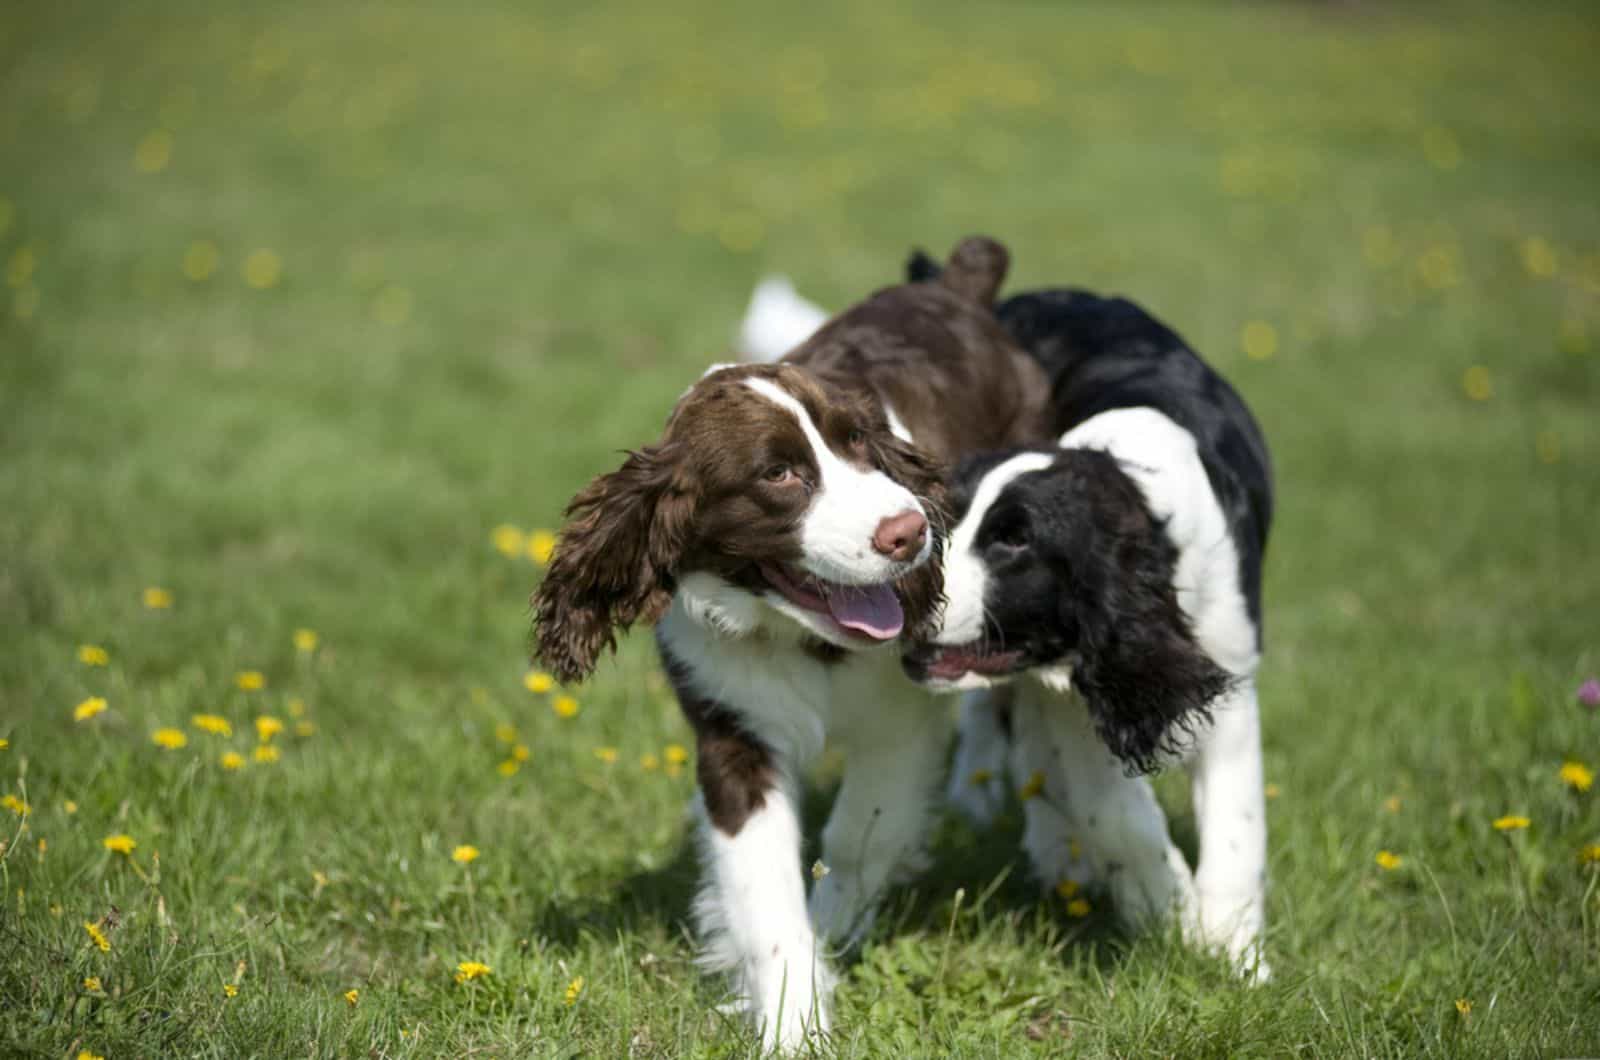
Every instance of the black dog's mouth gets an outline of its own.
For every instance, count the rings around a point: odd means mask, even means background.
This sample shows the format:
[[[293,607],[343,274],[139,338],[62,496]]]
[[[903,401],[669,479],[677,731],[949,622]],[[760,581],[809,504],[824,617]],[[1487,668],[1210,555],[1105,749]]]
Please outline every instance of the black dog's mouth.
[[[767,583],[792,604],[829,620],[845,634],[874,642],[893,640],[904,628],[904,611],[892,583],[860,586],[849,586],[826,581],[787,565],[763,563],[757,567]]]
[[[995,650],[982,643],[976,642],[964,645],[948,646],[923,644],[903,655],[903,668],[912,679],[920,682],[937,681],[957,681],[968,674],[984,676],[1000,676],[1016,672],[1025,666],[1025,652],[1021,650]]]

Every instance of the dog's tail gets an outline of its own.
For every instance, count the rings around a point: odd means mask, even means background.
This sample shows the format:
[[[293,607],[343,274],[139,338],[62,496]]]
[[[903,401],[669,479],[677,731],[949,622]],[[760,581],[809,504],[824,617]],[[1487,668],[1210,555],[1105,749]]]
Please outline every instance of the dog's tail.
[[[829,317],[826,312],[800,295],[786,276],[772,275],[763,279],[754,290],[735,339],[735,347],[741,360],[756,363],[776,361],[810,337]]]
[[[1007,249],[996,240],[983,236],[967,237],[956,247],[947,263],[942,265],[920,248],[914,248],[906,264],[906,283],[936,282],[985,306],[992,305],[1009,269],[1010,258]]]

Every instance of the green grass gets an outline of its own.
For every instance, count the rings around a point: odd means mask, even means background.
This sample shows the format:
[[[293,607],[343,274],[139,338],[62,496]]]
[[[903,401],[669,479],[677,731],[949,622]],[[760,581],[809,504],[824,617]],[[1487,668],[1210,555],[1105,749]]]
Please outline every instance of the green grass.
[[[1600,716],[1575,704],[1574,688],[1600,667],[1600,209],[1600,30],[1585,6],[1525,8],[1386,5],[795,5],[784,12],[661,5],[435,6],[12,4],[0,26],[0,739],[0,791],[31,803],[31,817],[0,810],[0,1054],[27,1056],[740,1056],[751,1040],[713,1012],[722,988],[694,968],[686,918],[695,872],[684,823],[690,776],[639,762],[688,737],[642,636],[633,636],[564,720],[521,684],[533,563],[490,547],[496,524],[551,527],[571,492],[653,434],[683,383],[720,355],[752,281],[774,267],[832,306],[893,278],[906,248],[989,231],[1013,248],[1016,286],[1066,282],[1133,295],[1184,332],[1252,401],[1276,450],[1281,506],[1269,563],[1263,697],[1271,814],[1270,985],[1250,990],[1166,938],[1119,939],[1103,911],[1075,921],[1025,882],[1014,819],[989,835],[946,821],[931,874],[893,899],[837,994],[840,1056],[1556,1056],[1600,1053],[1600,878],[1576,853],[1600,838],[1600,788],[1580,795],[1557,780],[1565,758],[1596,765]],[[285,718],[281,761],[223,770],[224,749],[250,753],[258,713]],[[278,282],[252,289],[240,271],[257,249],[278,255]],[[531,757],[507,778],[496,725],[514,724]],[[216,245],[216,273],[188,280],[184,257],[199,240]],[[1272,356],[1247,358],[1241,336],[1252,320],[1273,328]],[[1181,835],[1193,833],[1181,782],[1160,782]],[[140,142],[168,132],[166,165],[140,172]],[[185,749],[161,750],[150,733],[169,724],[189,731]],[[199,711],[231,719],[228,740],[190,727]],[[82,925],[111,917],[109,954],[94,949]],[[1501,836],[1489,822],[1507,812],[1531,817],[1528,830]],[[316,733],[295,735],[288,699],[301,697]],[[110,709],[76,724],[72,707],[93,694]],[[487,978],[452,982],[462,960],[491,964]],[[131,858],[101,847],[113,832],[138,840]],[[1465,393],[1472,367],[1487,369],[1487,400]],[[146,586],[170,589],[171,609],[145,609]],[[264,671],[264,691],[238,691],[234,673]],[[106,647],[108,667],[77,662],[84,643]],[[290,640],[301,626],[322,636],[311,655]]]

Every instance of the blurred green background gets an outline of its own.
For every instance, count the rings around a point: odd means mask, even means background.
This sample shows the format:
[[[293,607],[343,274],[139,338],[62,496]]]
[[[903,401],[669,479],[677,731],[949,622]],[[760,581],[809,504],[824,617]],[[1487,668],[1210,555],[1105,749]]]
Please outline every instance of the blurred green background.
[[[697,975],[684,925],[695,872],[682,821],[691,781],[673,749],[688,740],[641,635],[564,709],[523,685],[528,595],[539,566],[502,526],[551,529],[574,490],[654,434],[685,382],[724,356],[751,285],[772,269],[834,308],[896,278],[906,251],[985,231],[1011,247],[1014,289],[1066,283],[1131,296],[1178,329],[1246,394],[1274,445],[1282,504],[1269,559],[1263,693],[1272,821],[1271,986],[1251,991],[1165,939],[1120,940],[1101,911],[1077,921],[1023,880],[1014,820],[991,836],[948,822],[929,878],[898,897],[840,987],[840,1055],[1571,1055],[1600,1050],[1595,799],[1564,762],[1595,768],[1600,720],[1573,693],[1600,665],[1596,398],[1600,387],[1600,20],[1592,4],[724,5],[106,4],[73,1],[0,12],[0,789],[7,793],[0,934],[0,1050],[25,1055],[744,1055],[739,1028],[711,1015],[721,986]],[[1162,779],[1178,831],[1192,831],[1182,784]],[[229,738],[196,730],[197,712],[229,720]],[[490,975],[454,983],[462,960],[489,963]],[[187,731],[183,748],[151,743],[162,726]],[[74,722],[74,706],[98,695],[108,709]],[[288,726],[263,743],[254,722],[264,714]],[[113,833],[136,838],[131,856],[102,846]],[[112,930],[101,953],[82,924]]]

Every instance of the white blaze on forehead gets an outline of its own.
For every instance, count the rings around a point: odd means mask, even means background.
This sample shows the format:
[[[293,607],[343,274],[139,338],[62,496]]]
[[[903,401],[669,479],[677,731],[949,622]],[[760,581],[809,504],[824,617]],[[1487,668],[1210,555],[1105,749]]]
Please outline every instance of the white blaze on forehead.
[[[935,642],[948,645],[968,644],[982,637],[988,575],[982,560],[973,552],[973,544],[987,512],[1012,482],[1023,474],[1048,468],[1054,461],[1053,455],[1041,453],[1024,453],[1010,458],[988,472],[980,482],[969,507],[952,534],[944,568],[946,604],[941,628]]]
[[[798,399],[768,378],[745,379],[745,386],[793,415],[811,448],[820,479],[814,485],[813,501],[801,524],[802,568],[822,579],[847,585],[878,585],[897,577],[907,568],[877,553],[872,546],[873,535],[882,520],[907,511],[927,514],[912,493],[878,469],[862,470],[839,457],[827,444],[807,410]],[[927,534],[921,560],[932,551],[932,534]]]

